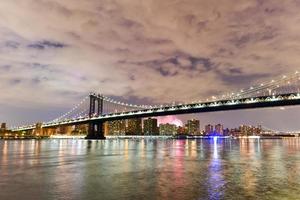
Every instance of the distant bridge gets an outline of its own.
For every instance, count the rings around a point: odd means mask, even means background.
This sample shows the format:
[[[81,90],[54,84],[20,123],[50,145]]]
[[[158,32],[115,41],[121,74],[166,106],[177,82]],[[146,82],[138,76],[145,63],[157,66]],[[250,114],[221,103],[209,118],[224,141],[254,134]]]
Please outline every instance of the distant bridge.
[[[226,94],[219,97],[212,97],[204,101],[180,104],[160,105],[156,105],[152,106],[148,105],[137,105],[129,104],[114,100],[108,97],[98,94],[93,93],[86,97],[77,105],[61,116],[49,122],[42,123],[40,128],[50,129],[60,126],[66,126],[82,124],[89,124],[89,133],[87,138],[96,139],[104,138],[103,129],[103,123],[107,121],[136,118],[155,117],[159,116],[183,114],[221,111],[247,109],[274,107],[300,105],[300,74],[297,72],[289,76],[283,76],[275,80],[263,83],[257,86],[241,90],[239,92]],[[11,130],[15,131],[26,131],[36,129],[36,125],[29,125],[27,126],[16,127]]]

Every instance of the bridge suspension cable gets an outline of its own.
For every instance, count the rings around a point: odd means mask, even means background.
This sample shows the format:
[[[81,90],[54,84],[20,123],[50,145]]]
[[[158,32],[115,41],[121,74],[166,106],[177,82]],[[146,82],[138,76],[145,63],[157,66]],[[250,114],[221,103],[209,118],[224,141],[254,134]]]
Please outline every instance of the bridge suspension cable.
[[[89,108],[89,104],[90,102],[88,101],[91,95],[99,98],[103,99],[103,104],[102,113],[103,115],[108,114],[114,113],[127,112],[135,110],[140,110],[149,108],[152,106],[146,105],[137,105],[126,103],[112,99],[112,98],[98,94],[92,93],[91,94],[83,98],[83,100],[68,111],[60,116],[46,123],[59,122],[64,121],[72,119],[83,118],[88,117],[90,112]]]
[[[239,91],[222,95],[221,96],[212,98],[214,100],[227,100],[243,98],[253,98],[261,96],[273,95],[288,94],[286,93],[299,92],[300,90],[300,74],[298,71],[289,76],[285,76],[285,75],[279,78],[271,80],[271,81],[264,82],[255,86],[251,86],[250,88],[243,89]]]
[[[67,112],[60,116],[50,121],[51,122],[56,122],[61,121],[72,118],[73,117],[78,115],[78,110],[80,114],[81,114],[85,113],[82,111],[83,107],[85,108],[84,111],[85,111],[87,107],[87,103],[89,98],[89,96],[85,96],[80,102]]]

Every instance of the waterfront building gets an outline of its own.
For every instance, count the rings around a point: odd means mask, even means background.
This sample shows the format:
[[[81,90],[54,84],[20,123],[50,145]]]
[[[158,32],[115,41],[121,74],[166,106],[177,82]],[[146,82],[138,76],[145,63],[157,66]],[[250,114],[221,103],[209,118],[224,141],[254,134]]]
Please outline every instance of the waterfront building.
[[[224,137],[225,136],[229,136],[230,134],[230,130],[227,128],[225,128],[223,132]]]
[[[2,131],[6,131],[7,128],[6,123],[1,123],[1,127],[0,130]]]
[[[219,124],[215,125],[215,133],[219,135],[223,135],[224,134],[223,125],[222,124]]]
[[[167,123],[168,124],[160,124],[159,129],[159,134],[162,135],[176,135],[177,131],[177,129],[176,125]]]
[[[81,124],[79,125],[75,125],[75,128],[73,132],[74,134],[83,135],[87,135],[88,133],[88,124]]]
[[[262,126],[260,125],[258,125],[255,130],[255,135],[261,135],[262,133]]]
[[[180,135],[187,135],[188,134],[188,130],[186,126],[181,127],[180,125],[177,130],[177,134]]]
[[[39,123],[37,123],[35,127],[34,134],[36,136],[42,136],[43,135],[42,124],[40,121]]]
[[[105,136],[109,135],[109,122],[105,122],[103,125],[104,135]]]
[[[192,120],[188,120],[187,123],[188,134],[196,135],[200,133],[200,121],[195,119],[190,119]]]
[[[239,127],[240,133],[240,135],[243,136],[250,136],[255,135],[256,131],[256,127],[247,125],[242,125]]]
[[[205,126],[205,134],[208,135],[213,133],[214,131],[214,126],[210,124],[209,124]]]
[[[115,121],[111,121],[107,122],[107,130],[106,130],[108,135],[125,135],[126,131],[126,121],[124,120],[113,120]]]
[[[149,118],[147,119],[146,119],[143,121],[144,135],[157,135],[159,131],[158,132],[157,119],[155,118]]]
[[[240,135],[241,136],[245,136],[250,135],[250,127],[246,125],[240,125],[239,129]]]
[[[72,135],[72,133],[75,127],[66,125],[60,125],[58,128],[57,133],[61,135]],[[36,134],[34,135],[39,136],[39,135],[41,136],[40,126],[39,124],[37,125]]]
[[[234,128],[230,129],[229,133],[232,137],[233,136],[237,137],[241,135],[240,133],[240,129],[238,128]]]
[[[3,138],[5,136],[6,128],[6,123],[1,123],[0,132],[0,138]]]
[[[142,119],[138,118],[134,118],[136,119],[129,119],[127,120],[126,135],[142,135]]]

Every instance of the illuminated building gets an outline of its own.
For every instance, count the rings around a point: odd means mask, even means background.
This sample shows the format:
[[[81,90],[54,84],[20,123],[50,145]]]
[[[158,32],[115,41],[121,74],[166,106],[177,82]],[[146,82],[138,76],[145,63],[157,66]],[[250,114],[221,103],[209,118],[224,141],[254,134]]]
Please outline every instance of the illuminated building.
[[[58,131],[57,129],[58,134],[65,135],[72,135],[74,128],[73,126],[63,125],[62,125],[58,127]],[[38,130],[40,129],[37,129],[37,133],[39,132]]]
[[[153,118],[149,118],[147,119],[146,119],[143,121],[144,127],[143,126],[144,130],[144,135],[156,135],[158,134],[157,119]]]
[[[259,135],[262,134],[262,126],[260,125],[258,125],[255,130],[255,135]]]
[[[127,124],[126,131],[126,135],[142,135],[142,119],[138,118],[134,119],[128,119]]]
[[[109,133],[109,126],[108,122],[106,122],[103,124],[104,128],[104,134],[106,137]]]
[[[230,135],[230,131],[227,127],[225,130],[224,128],[223,135],[225,136],[229,136]]]
[[[188,130],[186,126],[180,127],[182,126],[178,127],[177,132],[178,135],[187,135],[188,134]]]
[[[239,128],[240,135],[243,136],[247,136],[260,135],[262,133],[262,129],[261,125],[258,125],[258,127],[246,125],[241,125]]]
[[[223,125],[219,124],[218,124],[216,125],[215,126],[215,133],[219,135],[223,135],[224,131],[223,129]]]
[[[1,131],[5,131],[7,129],[6,124],[7,123],[1,123],[1,128],[0,129]]]
[[[188,130],[188,134],[196,135],[200,133],[200,121],[195,119],[192,119],[187,121],[187,125],[186,125]]]
[[[252,130],[252,126],[245,125],[241,125],[239,128],[240,135],[243,136],[248,136],[253,135]]]
[[[107,125],[108,135],[125,135],[126,129],[126,121],[124,120],[113,120],[115,121],[111,121],[107,122]]]
[[[205,134],[208,135],[213,133],[214,131],[214,126],[210,124],[209,124],[205,126]]]
[[[88,133],[88,124],[81,124],[79,125],[75,125],[75,128],[73,132],[76,134],[83,135],[87,135]]]
[[[168,124],[160,124],[159,129],[159,134],[162,135],[176,135],[177,131],[177,129],[176,125],[167,123]]]
[[[42,136],[43,134],[42,127],[42,123],[37,123],[34,131],[34,135],[37,136]]]
[[[231,128],[229,134],[236,137],[240,135],[240,129],[238,128],[233,128],[232,130]]]
[[[4,123],[2,123],[0,129],[0,138],[3,138],[5,134],[6,130],[6,124]]]

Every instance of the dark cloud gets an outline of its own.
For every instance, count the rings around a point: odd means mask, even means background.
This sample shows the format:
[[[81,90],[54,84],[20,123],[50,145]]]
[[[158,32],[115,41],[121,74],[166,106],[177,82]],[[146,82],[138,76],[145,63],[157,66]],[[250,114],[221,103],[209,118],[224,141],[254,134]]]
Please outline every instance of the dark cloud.
[[[6,43],[5,41],[5,46],[8,48],[16,49],[20,47],[21,44],[19,42],[13,41],[7,41]]]
[[[123,18],[121,18],[119,23],[121,27],[122,26],[123,26],[130,29],[131,28],[135,28],[135,29],[144,27],[142,26],[143,25],[137,22],[129,19]]]
[[[9,71],[13,68],[12,67],[11,65],[2,65],[4,66],[0,66],[0,71],[8,72]]]
[[[35,77],[32,79],[31,80],[31,81],[34,85],[39,84],[41,83],[49,80],[49,78],[44,76],[45,77]]]
[[[238,68],[229,68],[229,73],[232,74],[238,75],[242,74],[242,70]]]
[[[9,85],[14,86],[14,85],[18,85],[23,81],[21,79],[15,78],[10,80],[9,81]]]
[[[176,76],[178,73],[179,72],[175,70],[175,71],[171,68],[167,67],[163,67],[159,66],[161,67],[155,67],[155,71],[156,69],[160,74],[160,75],[165,77]]]
[[[127,64],[137,65],[143,67],[148,67],[153,69],[158,72],[161,76],[168,77],[176,76],[177,75],[182,73],[195,74],[204,73],[212,70],[216,68],[216,65],[208,58],[197,57],[191,56],[187,54],[181,53],[176,53],[175,55],[171,56],[164,56],[168,58],[164,58],[166,59],[153,60],[142,62],[133,62],[124,60],[117,62],[120,64],[126,65]]]
[[[23,67],[24,66],[31,69],[38,70],[45,70],[49,68],[49,65],[45,64],[37,63],[23,63]]]
[[[150,37],[145,37],[144,35],[136,34],[134,34],[133,39],[134,42],[136,42],[136,45],[141,45],[145,47],[155,45],[155,46],[164,45],[169,44],[167,45],[174,43],[171,40],[157,37],[157,38],[149,36]]]
[[[40,41],[33,43],[32,43],[26,46],[29,48],[40,50],[51,49],[60,49],[66,47],[67,47],[67,45],[63,43],[51,41],[45,40],[44,41]]]
[[[249,30],[250,32],[242,34],[238,33],[236,37],[235,35],[234,38],[230,39],[229,42],[233,44],[237,47],[239,48],[243,47],[248,44],[252,45],[253,44],[259,42],[270,40],[274,39],[276,36],[276,29],[275,29],[271,27],[266,27],[265,30],[264,30],[260,32],[251,32],[251,30]]]
[[[129,74],[129,79],[133,81],[137,79],[136,78],[132,73],[130,76]]]
[[[214,67],[214,65],[209,58],[193,57],[188,57],[188,58],[191,62],[192,64],[190,68],[190,70],[199,70],[201,72],[206,72],[212,70]]]
[[[228,72],[223,72],[219,70],[217,70],[218,78],[220,79],[227,85],[239,86],[241,89],[246,86],[249,87],[249,83],[254,83],[258,84],[257,81],[262,79],[267,80],[272,78],[272,74],[262,73],[252,73],[254,74],[242,73],[242,71],[240,69],[236,68],[232,68],[227,71]]]
[[[79,99],[83,99],[83,97],[85,97],[88,93],[83,95],[82,93],[76,91],[64,90],[60,90],[55,92],[57,94],[55,95],[63,96],[65,98],[72,98]],[[70,105],[70,107],[72,106],[74,105]]]

